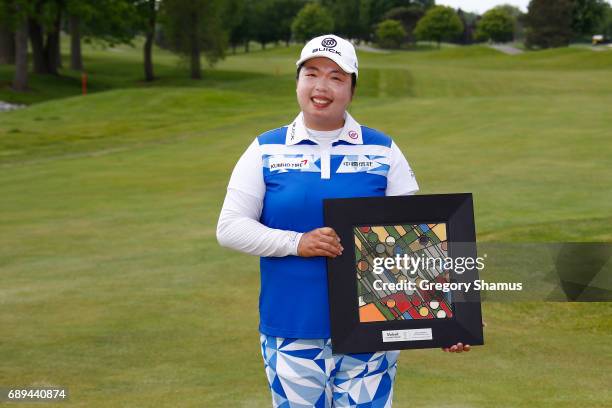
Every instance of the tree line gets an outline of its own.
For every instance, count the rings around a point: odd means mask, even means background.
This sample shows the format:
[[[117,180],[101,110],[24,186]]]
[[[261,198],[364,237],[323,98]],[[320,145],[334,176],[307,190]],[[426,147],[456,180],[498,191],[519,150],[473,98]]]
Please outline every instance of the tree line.
[[[211,65],[240,46],[248,53],[251,42],[258,42],[264,50],[267,44],[301,42],[320,34],[332,32],[357,42],[373,42],[384,48],[397,48],[411,44],[418,40],[447,41],[465,44],[481,41],[507,42],[522,37],[528,47],[551,47],[567,45],[571,40],[582,39],[596,32],[612,37],[612,9],[606,0],[531,0],[526,14],[511,5],[498,6],[481,15],[435,5],[435,0],[0,0],[0,63],[16,65],[12,87],[18,91],[27,89],[29,66],[35,74],[57,75],[62,65],[60,50],[61,32],[69,33],[70,42],[70,70],[84,70],[81,43],[94,41],[112,45],[131,43],[136,36],[143,36],[143,73],[146,81],[154,81],[153,48],[154,43],[188,58],[191,78],[201,78],[201,56]]]
[[[436,41],[438,45],[443,41],[465,44],[486,41],[502,43],[511,41],[522,40],[528,48],[544,48],[566,46],[572,41],[590,41],[592,35],[600,34],[608,38],[612,37],[612,8],[606,0],[532,0],[529,4],[527,13],[523,13],[519,8],[509,5],[501,5],[488,10],[482,16],[442,6],[436,6],[420,11],[407,7],[402,7],[390,10],[383,22],[379,23],[375,31],[377,43],[388,48],[399,48],[404,44],[418,40]]]

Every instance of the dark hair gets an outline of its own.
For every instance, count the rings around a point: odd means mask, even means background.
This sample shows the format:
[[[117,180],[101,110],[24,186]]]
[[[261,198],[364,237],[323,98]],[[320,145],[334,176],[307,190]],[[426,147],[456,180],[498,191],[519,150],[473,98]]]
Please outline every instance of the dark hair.
[[[352,73],[351,76],[351,90],[353,94],[356,86],[357,78],[357,77],[355,73]],[[300,72],[304,65],[304,63],[303,63],[299,65],[296,72],[296,81],[297,79],[298,81]]]

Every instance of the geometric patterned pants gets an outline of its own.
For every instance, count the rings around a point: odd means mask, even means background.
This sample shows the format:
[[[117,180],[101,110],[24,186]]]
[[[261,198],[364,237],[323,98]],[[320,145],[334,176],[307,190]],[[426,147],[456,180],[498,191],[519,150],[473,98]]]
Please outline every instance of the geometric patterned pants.
[[[277,337],[260,334],[261,347],[266,373],[272,396],[273,407],[284,408],[329,408],[334,407],[387,408],[392,406],[393,387],[397,366],[398,351],[355,354],[332,354],[331,339],[294,339]]]

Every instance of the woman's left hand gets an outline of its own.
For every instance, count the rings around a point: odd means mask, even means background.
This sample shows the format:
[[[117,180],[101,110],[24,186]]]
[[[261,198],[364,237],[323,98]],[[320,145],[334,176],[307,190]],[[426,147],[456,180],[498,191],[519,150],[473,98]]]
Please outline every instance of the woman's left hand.
[[[466,345],[461,344],[463,343],[456,343],[458,344],[452,346],[449,348],[443,348],[441,349],[445,352],[449,352],[460,353],[465,351],[466,352],[470,351],[470,345],[466,344]]]
[[[445,352],[451,352],[460,353],[466,351],[464,352],[469,352],[471,348],[468,344],[463,345],[463,343],[456,343],[458,344],[454,345],[449,348],[443,348],[441,349]],[[486,327],[486,323],[482,320],[482,328]]]

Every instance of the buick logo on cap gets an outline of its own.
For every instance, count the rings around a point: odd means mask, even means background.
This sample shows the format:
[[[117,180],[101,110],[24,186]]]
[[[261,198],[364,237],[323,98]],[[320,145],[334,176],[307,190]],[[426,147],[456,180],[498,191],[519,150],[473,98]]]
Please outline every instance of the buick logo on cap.
[[[323,47],[332,48],[336,46],[337,45],[337,41],[333,38],[332,37],[328,37],[324,39],[323,39],[321,43],[321,44]]]

